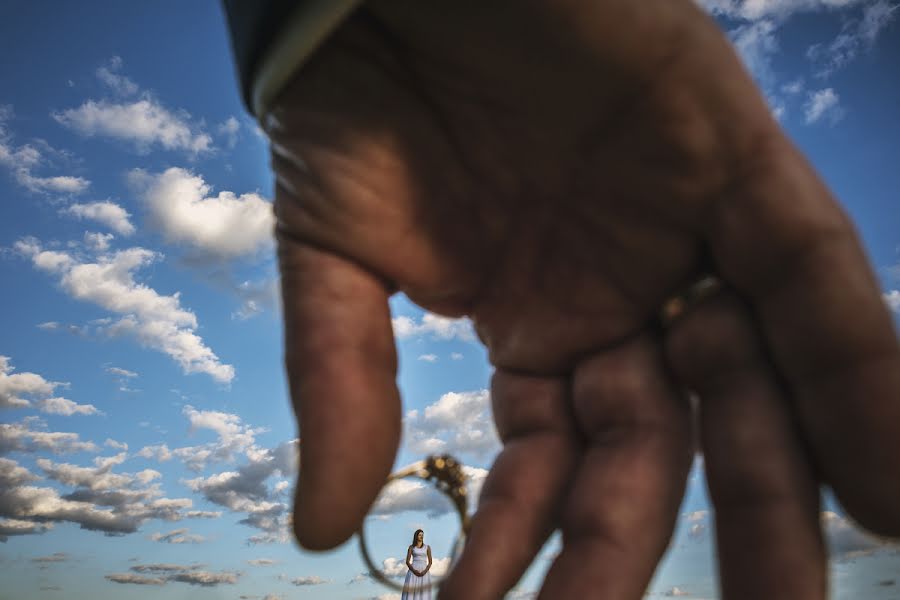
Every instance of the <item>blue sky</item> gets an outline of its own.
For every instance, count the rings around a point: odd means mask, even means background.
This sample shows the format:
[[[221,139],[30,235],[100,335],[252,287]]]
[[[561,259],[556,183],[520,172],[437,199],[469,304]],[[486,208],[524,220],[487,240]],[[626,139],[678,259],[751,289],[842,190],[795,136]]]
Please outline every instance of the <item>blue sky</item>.
[[[386,592],[367,579],[353,543],[323,556],[304,553],[291,543],[286,529],[297,437],[281,371],[280,311],[270,232],[272,187],[265,138],[241,107],[217,2],[55,3],[2,0],[0,7],[0,195],[0,279],[3,285],[0,354],[0,598],[224,598],[375,598]],[[897,3],[883,0],[704,0],[744,57],[786,130],[810,158],[857,223],[890,305],[900,314],[900,169],[900,11]],[[476,489],[498,448],[490,418],[487,358],[466,322],[435,318],[398,296],[392,301],[407,418],[398,466],[434,450],[453,451],[469,465]],[[651,585],[650,595],[716,598],[710,512],[698,460],[668,557]],[[900,554],[855,530],[830,499],[822,518],[833,548],[832,579],[837,598],[900,599]],[[454,523],[438,499],[409,484],[388,490],[369,526],[377,559],[390,571],[402,557],[413,529],[423,525],[438,558],[445,558]],[[518,587],[520,598],[535,588],[558,546],[554,538]]]

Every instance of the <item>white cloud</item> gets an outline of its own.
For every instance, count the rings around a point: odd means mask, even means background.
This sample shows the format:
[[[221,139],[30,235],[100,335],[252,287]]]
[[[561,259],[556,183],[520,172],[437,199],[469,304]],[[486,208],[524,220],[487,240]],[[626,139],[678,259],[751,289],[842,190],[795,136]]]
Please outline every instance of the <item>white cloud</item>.
[[[699,4],[714,15],[721,15],[729,18],[753,21],[765,18],[771,18],[786,19],[797,13],[819,11],[829,9],[839,9],[861,4],[864,0],[696,0]]]
[[[227,584],[231,585],[236,584],[240,576],[240,573],[230,572],[189,571],[171,575],[168,579],[171,581],[181,582],[204,587],[213,587],[222,584]]]
[[[123,451],[127,451],[129,447],[127,443],[114,440],[108,437],[104,442],[104,446]]]
[[[782,85],[781,90],[784,93],[788,95],[793,96],[797,95],[803,92],[805,84],[802,78],[797,79]]]
[[[40,556],[32,558],[31,562],[42,564],[48,564],[65,562],[69,560],[69,555],[63,552],[58,552],[48,555]]]
[[[156,445],[146,446],[136,453],[137,456],[147,459],[153,459],[159,462],[165,462],[172,459],[174,455],[170,450],[166,444],[160,444]]]
[[[493,423],[490,402],[490,395],[487,389],[469,392],[452,392],[445,394],[422,411],[410,411],[406,414],[405,423],[406,442],[411,451],[417,454],[448,453],[455,455],[466,455],[482,458],[488,457],[499,451],[500,445]]]
[[[102,329],[107,335],[130,335],[144,345],[167,354],[177,362],[185,373],[205,373],[222,383],[229,383],[234,377],[234,368],[222,362],[195,332],[197,321],[195,314],[181,306],[179,293],[163,296],[153,289],[136,281],[134,277],[136,271],[159,259],[160,254],[138,247],[99,256],[95,262],[80,261],[74,256],[63,252],[43,250],[37,240],[28,238],[15,243],[16,250],[30,258],[37,268],[58,276],[62,289],[75,299],[91,303],[124,316]]]
[[[419,362],[420,361],[432,363],[437,362],[438,358],[437,355],[433,354],[423,354],[418,357]]]
[[[318,576],[313,575],[311,576],[303,576],[290,579],[291,583],[296,586],[309,586],[320,585],[324,584],[329,583],[329,580],[324,579]]]
[[[277,276],[259,281],[244,281],[228,287],[229,291],[235,293],[241,303],[239,309],[232,314],[232,319],[245,320],[255,317],[266,310],[278,307],[280,299],[280,285]]]
[[[18,184],[35,193],[45,193],[49,192],[78,194],[86,190],[91,182],[81,177],[69,176],[58,176],[42,177],[33,175],[33,169],[47,162],[40,151],[30,144],[14,147],[11,142],[12,136],[8,131],[5,124],[12,116],[13,112],[10,106],[0,105],[0,165],[4,165],[11,170]],[[41,140],[37,140],[38,144],[42,146],[52,154],[66,155],[66,153],[57,151]]]
[[[130,214],[118,204],[110,201],[102,201],[83,204],[73,204],[59,211],[63,214],[78,218],[96,221],[105,225],[120,235],[129,236],[135,232],[135,228],[129,220]]]
[[[188,498],[176,499],[162,498],[158,484],[147,485],[160,474],[149,475],[145,472],[130,474],[113,473],[112,468],[124,459],[124,454],[95,459],[95,467],[91,468],[39,459],[37,463],[47,476],[65,485],[77,486],[74,491],[62,497],[55,488],[22,485],[37,478],[9,459],[0,459],[0,517],[22,521],[53,522],[72,522],[84,529],[103,532],[108,535],[120,535],[135,532],[142,524],[151,519],[174,521],[184,518],[183,511],[193,505]]]
[[[6,542],[9,536],[30,535],[43,533],[53,527],[53,523],[39,522],[26,520],[12,519],[0,519],[0,542]]]
[[[179,582],[206,587],[212,587],[224,584],[236,584],[241,574],[236,572],[225,571],[217,572],[202,570],[202,565],[154,564],[141,564],[130,567],[134,573],[121,573],[105,575],[105,578],[116,583],[144,585],[164,585],[169,582]],[[154,577],[141,574],[150,572]]]
[[[139,89],[137,85],[127,77],[120,73],[123,65],[122,59],[118,56],[113,56],[107,64],[102,66],[97,69],[96,74],[97,78],[114,92],[122,96],[127,96],[136,94]]]
[[[33,373],[13,373],[14,369],[11,365],[9,356],[0,356],[0,408],[25,407],[30,406],[30,401],[22,396],[42,396],[51,394],[60,383],[47,381],[40,375]]]
[[[18,423],[0,423],[0,455],[6,454],[10,452],[27,452],[46,451],[56,454],[63,454],[81,452],[96,452],[100,449],[92,442],[81,441],[78,433],[66,432],[51,432],[34,429],[30,426],[44,427],[44,423],[40,420],[33,417],[29,417]]]
[[[141,170],[132,171],[129,177],[132,184],[140,191],[152,220],[170,242],[182,244],[216,258],[228,259],[255,254],[271,246],[273,239],[274,216],[271,203],[255,193],[247,193],[237,196],[228,190],[211,197],[212,188],[199,176],[180,168],[171,168],[160,174],[153,175]]]
[[[151,540],[171,544],[195,544],[203,542],[207,539],[200,535],[194,534],[190,534],[188,528],[179,528],[164,534],[160,532],[153,533],[149,536]]]
[[[114,239],[115,235],[87,231],[84,235],[84,245],[90,250],[96,253],[108,252],[110,246],[110,242]]]
[[[443,317],[430,313],[425,313],[418,323],[414,318],[405,316],[393,317],[392,322],[394,334],[397,339],[405,339],[419,337],[428,337],[439,340],[448,340],[455,339],[465,341],[471,341],[475,339],[474,331],[470,320],[465,318],[459,319],[452,319]]]
[[[899,314],[900,314],[900,290],[892,290],[882,295],[886,303],[891,310]]]
[[[233,116],[231,116],[218,126],[217,130],[219,134],[225,137],[229,148],[234,148],[238,140],[238,135],[240,128],[240,122]]]
[[[394,481],[380,492],[369,514],[373,518],[389,518],[394,515],[406,512],[425,512],[429,518],[435,518],[441,515],[449,513],[455,510],[449,500],[440,492],[431,485],[419,480],[404,479]],[[487,470],[473,467],[463,467],[469,497],[472,502],[476,504],[484,481],[487,475]],[[478,507],[473,505],[472,510]]]
[[[202,494],[206,500],[238,513],[244,513],[245,517],[240,522],[262,532],[247,539],[251,543],[284,543],[290,539],[290,523],[289,506],[283,499],[283,491],[276,485],[271,487],[268,482],[275,475],[292,476],[296,469],[298,445],[296,439],[271,449],[254,451],[247,454],[249,461],[234,471],[226,471],[207,477],[181,481],[189,488]]]
[[[813,92],[809,92],[808,99],[804,106],[805,114],[805,120],[807,124],[813,124],[823,119],[827,119],[833,124],[840,120],[843,116],[844,112],[840,105],[840,97],[831,87]]]
[[[134,378],[138,377],[138,373],[125,369],[113,366],[105,366],[105,371],[111,374],[119,377],[130,378]]]
[[[774,79],[771,64],[772,56],[780,49],[775,35],[777,26],[772,20],[761,20],[738,27],[729,33],[735,47],[747,68],[759,82],[765,86],[770,86]]]
[[[36,402],[36,406],[44,413],[68,416],[79,414],[84,415],[103,414],[97,410],[95,406],[89,404],[83,405],[62,397],[54,397],[40,400]]]
[[[13,373],[14,369],[11,365],[9,357],[0,356],[0,408],[24,408],[33,405],[44,413],[70,416],[76,414],[88,415],[100,413],[93,405],[82,405],[62,397],[44,397],[53,393],[57,387],[65,385],[61,383],[48,381],[36,373]],[[30,400],[23,396],[30,396]]]
[[[697,540],[703,539],[708,529],[709,512],[705,510],[699,510],[682,515],[688,526],[688,530],[687,534],[689,538]]]
[[[272,566],[279,563],[277,560],[268,558],[259,558],[255,559],[250,559],[245,562],[253,566]]]
[[[456,361],[461,360],[464,358],[463,354],[457,352],[453,352],[450,356],[452,360]]]
[[[895,14],[900,8],[900,4],[889,2],[885,0],[877,0],[865,6],[859,30],[861,38],[869,45],[873,44],[878,36],[891,21],[895,18]]]
[[[204,429],[215,432],[218,440],[209,444],[175,449],[172,454],[183,459],[188,467],[196,471],[202,470],[211,462],[231,462],[239,455],[244,454],[256,458],[264,456],[266,451],[256,446],[255,435],[267,431],[263,428],[253,428],[244,424],[238,415],[219,411],[199,410],[190,405],[185,405],[182,410],[183,415],[188,419],[192,432]]]
[[[895,17],[895,13],[900,6],[885,0],[876,0],[863,5],[861,18],[846,21],[838,35],[828,44],[815,44],[808,49],[807,56],[817,67],[816,76],[824,79],[851,62],[862,52],[872,48],[880,33]]]
[[[36,177],[32,175],[29,171],[22,169],[16,170],[16,180],[24,187],[33,192],[52,192],[78,194],[83,192],[89,187],[90,182],[82,177],[66,176]]]
[[[151,97],[146,96],[142,99],[130,102],[116,103],[100,100],[87,100],[79,107],[56,112],[51,115],[58,123],[88,137],[103,136],[134,143],[138,151],[145,152],[156,144],[168,150],[183,150],[193,154],[212,150],[212,138],[191,125],[187,114],[182,111],[177,114],[172,112]]]
[[[155,577],[150,577],[129,573],[115,573],[103,576],[108,580],[115,583],[124,584],[149,585],[163,585],[166,583],[166,579]]]
[[[663,592],[663,596],[668,597],[683,597],[692,595],[688,592],[683,590],[676,586],[675,586]]]

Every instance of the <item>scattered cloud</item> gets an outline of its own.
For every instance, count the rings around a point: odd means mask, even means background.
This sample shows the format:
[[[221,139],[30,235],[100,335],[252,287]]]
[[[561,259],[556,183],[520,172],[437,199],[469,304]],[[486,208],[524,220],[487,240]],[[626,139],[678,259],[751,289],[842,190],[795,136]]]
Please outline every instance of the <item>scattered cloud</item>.
[[[112,234],[87,231],[84,235],[84,244],[87,249],[95,253],[100,253],[107,252],[110,247],[110,242],[116,237]]]
[[[393,317],[392,322],[394,334],[397,339],[406,339],[424,337],[439,340],[455,340],[472,341],[476,339],[470,319],[452,319],[443,317],[430,313],[425,313],[418,322],[413,318],[405,316]]]
[[[12,108],[7,105],[0,105],[0,164],[10,169],[17,183],[32,192],[37,193],[50,193],[77,194],[85,191],[90,186],[90,181],[81,177],[69,176],[35,176],[32,171],[39,167],[48,165],[48,161],[42,152],[32,144],[16,146],[12,143],[12,135],[6,127],[6,122],[12,118],[13,114]],[[41,141],[41,145],[52,154],[65,155]]]
[[[45,396],[51,394],[61,384],[57,382],[49,382],[39,375],[34,373],[12,373],[14,369],[10,362],[10,357],[0,355],[0,408],[28,407],[32,403],[22,396]]]
[[[245,281],[230,287],[230,291],[234,292],[240,302],[240,308],[232,314],[232,318],[243,321],[254,317],[265,311],[270,310],[278,306],[280,298],[280,286],[278,277],[272,277],[258,281]]]
[[[455,455],[466,455],[481,458],[489,457],[499,451],[500,445],[493,423],[491,411],[490,394],[486,389],[468,392],[449,392],[440,397],[437,401],[421,410],[412,410],[407,413],[404,420],[406,443],[412,452],[419,454],[449,453]]]
[[[773,55],[778,51],[779,47],[776,37],[777,24],[770,20],[761,20],[751,23],[742,25],[729,32],[732,42],[747,68],[758,82],[765,87],[771,87],[774,83],[774,76],[771,63]]]
[[[382,490],[375,502],[369,515],[374,518],[389,518],[394,515],[406,512],[425,512],[430,519],[452,512],[454,509],[448,499],[440,492],[432,486],[422,481],[406,479],[400,479],[393,482]],[[467,479],[467,486],[470,498],[475,502],[480,494],[481,487],[487,474],[487,470],[473,467],[462,467]]]
[[[50,555],[41,556],[30,559],[34,563],[44,564],[65,562],[69,559],[69,555],[63,552],[57,552]]]
[[[314,576],[306,576],[298,577],[290,579],[291,583],[296,586],[312,586],[325,584],[330,582],[329,581],[318,576],[312,575]]]
[[[196,251],[216,259],[231,259],[253,255],[271,247],[273,240],[274,216],[271,203],[256,193],[246,193],[239,196],[229,191],[222,191],[212,197],[212,187],[199,176],[184,169],[174,167],[155,175],[139,169],[129,173],[129,180],[142,196],[151,220],[170,242],[184,245]]]
[[[166,583],[166,579],[157,577],[150,577],[139,575],[132,573],[118,573],[105,575],[106,579],[115,583],[124,584],[147,585],[163,585]]]
[[[39,397],[52,395],[56,388],[67,384],[48,381],[38,374],[28,372],[20,373],[13,373],[14,369],[10,362],[10,357],[0,356],[0,408],[24,408],[33,406],[46,413],[69,416],[77,414],[84,415],[98,414],[100,412],[92,405],[83,405],[62,397]]]
[[[129,220],[131,215],[119,205],[109,200],[82,204],[72,204],[60,211],[63,214],[84,220],[93,220],[105,225],[120,235],[129,236],[135,232],[135,228]]]
[[[5,543],[10,536],[14,536],[40,534],[45,532],[53,527],[52,523],[13,519],[4,519],[0,518],[0,542]]]
[[[80,452],[99,452],[98,446],[92,442],[82,441],[77,433],[69,432],[49,432],[34,428],[43,428],[47,425],[42,421],[33,417],[29,417],[18,423],[0,423],[0,456],[13,452],[29,452],[46,451],[55,454],[70,454]]]
[[[255,559],[250,559],[245,562],[253,566],[272,566],[278,564],[278,560],[267,558],[259,558]]]
[[[121,442],[108,438],[104,442],[104,446],[105,446],[122,451],[127,451],[129,447],[127,443]]]
[[[160,443],[162,444],[146,446],[137,452],[135,455],[143,458],[155,460],[159,462],[166,462],[174,457],[174,453],[170,450],[166,444]]]
[[[214,587],[223,584],[236,584],[240,576],[240,573],[230,572],[190,571],[173,574],[167,578],[170,581],[181,582],[204,587]]]
[[[151,540],[171,544],[195,544],[204,542],[206,538],[200,535],[194,534],[190,534],[188,528],[180,528],[164,533],[158,532],[154,533],[149,536]]]
[[[813,12],[831,9],[838,9],[860,5],[865,0],[696,0],[699,4],[712,14],[716,16],[723,16],[730,19],[753,21],[770,18],[782,21],[798,13],[805,12]]]
[[[138,377],[138,373],[126,369],[113,366],[106,366],[105,369],[106,372],[119,377],[130,378],[134,378]]]
[[[870,50],[874,45],[881,31],[888,26],[894,18],[900,4],[884,0],[876,0],[863,5],[860,18],[852,18],[845,22],[839,34],[828,44],[819,43],[811,46],[807,52],[807,57],[816,66],[815,76],[819,78],[827,78],[850,63],[862,52]]]
[[[130,96],[136,94],[139,90],[138,86],[126,76],[121,73],[123,62],[119,56],[113,56],[107,63],[96,70],[96,75],[98,79],[115,93],[121,96]]]
[[[40,400],[35,403],[35,406],[45,413],[66,416],[103,414],[94,406],[89,404],[83,405],[62,397],[54,397]]]
[[[900,290],[892,290],[889,292],[884,293],[883,297],[886,303],[891,310],[896,313],[900,314]]]
[[[419,362],[420,361],[432,363],[437,362],[438,358],[437,355],[433,354],[423,354],[418,357]]]
[[[132,101],[112,102],[105,100],[87,100],[81,106],[52,113],[52,118],[62,125],[87,137],[106,137],[132,143],[138,152],[145,153],[156,145],[168,150],[182,150],[194,155],[212,150],[212,138],[190,122],[190,115],[184,111],[172,112],[148,94],[140,99]]]
[[[235,585],[242,574],[237,572],[227,571],[218,572],[203,570],[203,565],[185,565],[158,563],[156,564],[139,564],[131,567],[132,573],[121,573],[105,575],[106,579],[117,583],[143,585],[164,585],[170,582],[178,582],[205,587],[213,587],[224,584]],[[152,575],[143,575],[147,573]]]
[[[178,448],[170,452],[165,445],[150,447],[149,451],[160,460],[167,460],[173,455],[183,460],[188,468],[198,472],[203,470],[211,463],[232,462],[240,455],[244,454],[258,458],[263,458],[266,451],[256,445],[255,435],[267,431],[263,428],[254,428],[244,424],[238,415],[219,411],[199,410],[190,405],[185,405],[182,410],[183,415],[188,419],[192,433],[201,430],[209,430],[215,433],[218,438],[213,442],[203,445]]]
[[[111,457],[97,457],[93,468],[39,459],[35,461],[47,477],[67,486],[76,487],[74,491],[63,496],[54,488],[26,485],[39,478],[10,459],[0,459],[0,518],[22,521],[41,522],[68,522],[77,524],[83,529],[102,532],[107,535],[123,535],[137,531],[142,524],[151,519],[178,521],[185,517],[183,511],[192,507],[192,501],[186,498],[172,499],[163,497],[158,484],[152,482],[160,476],[158,472],[147,470],[136,473],[112,473],[113,467],[125,459],[124,453]]]
[[[225,137],[228,148],[234,148],[236,145],[239,137],[240,123],[234,116],[231,116],[217,127],[218,134]]]
[[[682,515],[688,527],[687,534],[690,539],[699,540],[704,539],[709,527],[709,512],[706,510],[699,510]]]
[[[203,495],[206,500],[236,513],[242,513],[246,516],[239,523],[263,531],[247,540],[253,543],[286,542],[289,538],[289,506],[284,496],[283,486],[270,486],[268,480],[275,475],[294,476],[298,459],[298,444],[296,440],[266,450],[256,449],[247,453],[248,461],[235,471],[226,471],[203,478],[198,478],[182,481],[190,489]]]
[[[805,116],[805,122],[808,124],[813,124],[824,119],[828,120],[832,125],[843,119],[844,111],[840,104],[840,98],[833,88],[826,88],[821,90],[809,92],[807,101],[804,106]]]
[[[455,361],[461,360],[464,358],[463,354],[457,352],[453,352],[452,354],[451,352],[450,358]]]
[[[124,316],[101,329],[108,336],[128,336],[137,339],[142,345],[163,352],[175,360],[185,373],[205,373],[222,383],[228,383],[234,378],[234,367],[222,362],[195,332],[198,325],[195,314],[181,306],[179,293],[163,296],[155,290],[135,280],[135,272],[159,260],[160,255],[147,249],[136,247],[101,255],[92,259],[80,259],[76,255],[54,250],[44,250],[35,238],[25,238],[15,243],[15,249],[21,254],[31,259],[35,268],[57,276],[62,289],[75,299],[91,303]]]

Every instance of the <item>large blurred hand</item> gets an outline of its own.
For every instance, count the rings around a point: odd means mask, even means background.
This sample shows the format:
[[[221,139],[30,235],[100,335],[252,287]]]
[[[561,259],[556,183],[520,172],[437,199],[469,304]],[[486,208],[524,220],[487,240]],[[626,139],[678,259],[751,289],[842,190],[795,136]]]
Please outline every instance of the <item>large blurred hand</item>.
[[[640,598],[671,535],[693,451],[687,388],[699,394],[701,438],[716,511],[724,593],[728,598],[817,598],[824,593],[824,555],[818,530],[817,484],[828,483],[853,516],[878,533],[900,535],[900,353],[890,320],[851,224],[779,128],[717,27],[688,0],[525,1],[371,0],[333,35],[277,100],[265,124],[272,141],[289,378],[303,446],[294,521],[297,538],[308,548],[331,548],[352,535],[379,490],[396,454],[401,414],[388,296],[399,289],[431,312],[471,316],[497,370],[492,383],[495,420],[505,446],[485,484],[466,553],[441,593],[448,597],[494,599],[514,585],[554,527],[562,528],[564,545],[543,586],[547,597]],[[663,301],[711,271],[735,290],[701,304],[664,331],[655,324]]]

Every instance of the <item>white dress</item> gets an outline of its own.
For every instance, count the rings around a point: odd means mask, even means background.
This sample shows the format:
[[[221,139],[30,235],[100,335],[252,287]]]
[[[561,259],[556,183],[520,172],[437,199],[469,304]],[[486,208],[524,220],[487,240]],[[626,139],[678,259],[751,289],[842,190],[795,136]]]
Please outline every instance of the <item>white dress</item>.
[[[431,600],[432,596],[431,591],[431,576],[430,572],[425,573],[422,577],[417,576],[410,570],[406,575],[401,600]],[[422,571],[428,566],[428,546],[424,545],[420,548],[412,546],[412,566],[418,571]]]

